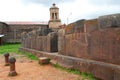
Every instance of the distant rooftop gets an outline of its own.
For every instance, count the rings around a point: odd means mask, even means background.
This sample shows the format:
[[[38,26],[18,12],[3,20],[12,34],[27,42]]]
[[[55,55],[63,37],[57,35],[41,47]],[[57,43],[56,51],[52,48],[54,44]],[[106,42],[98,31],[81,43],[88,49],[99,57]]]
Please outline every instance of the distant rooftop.
[[[42,25],[48,25],[48,22],[34,22],[24,21],[21,21],[17,22],[4,22],[10,25],[28,25],[26,24],[31,25],[35,25],[33,24],[37,25],[41,24]]]

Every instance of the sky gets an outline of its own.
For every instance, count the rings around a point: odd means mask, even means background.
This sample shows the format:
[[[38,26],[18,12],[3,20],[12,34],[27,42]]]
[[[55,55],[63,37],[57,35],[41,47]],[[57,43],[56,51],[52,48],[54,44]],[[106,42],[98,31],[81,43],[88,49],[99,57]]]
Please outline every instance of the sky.
[[[120,13],[120,0],[0,0],[0,21],[4,22],[7,21],[33,21],[48,22],[50,18],[50,14],[49,9],[52,5],[54,2],[58,8],[59,6],[59,16],[63,24],[66,23],[66,24],[77,21],[77,20],[84,19],[91,19],[98,18],[100,16],[104,15]]]

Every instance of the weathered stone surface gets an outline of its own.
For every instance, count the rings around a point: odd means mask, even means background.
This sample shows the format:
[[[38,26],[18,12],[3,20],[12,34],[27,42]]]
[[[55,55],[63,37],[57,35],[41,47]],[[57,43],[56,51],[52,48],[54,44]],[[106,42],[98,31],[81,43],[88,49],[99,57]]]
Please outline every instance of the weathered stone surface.
[[[50,29],[49,29],[45,28],[47,29],[41,28],[38,30],[37,31],[38,36],[47,36],[48,34],[49,33],[53,31]]]
[[[95,60],[111,63],[118,64],[119,66],[120,62],[119,63],[120,57],[119,59],[120,55],[120,48],[119,50],[120,46],[119,47],[120,39],[120,35],[119,37],[120,28],[108,28],[104,30],[99,30],[96,22],[98,21],[96,19],[94,20],[85,21],[84,29],[83,30],[85,31],[80,31],[65,35],[65,37],[62,37],[61,34],[63,33],[60,33],[59,39],[58,43],[59,41],[59,49],[61,49],[59,53],[60,53],[64,55],[72,56],[81,58],[85,58]],[[74,29],[76,28],[78,30],[76,26],[75,25]],[[79,22],[78,20],[77,25]],[[82,24],[81,21],[80,24]],[[80,27],[81,28],[82,30],[82,27]],[[95,27],[97,28],[94,28]],[[61,51],[62,50],[64,51]]]
[[[91,34],[91,38],[89,43],[90,45],[89,50],[90,48],[90,52],[89,52],[91,55],[90,54],[91,58],[91,59],[98,60],[100,61],[112,63],[120,65],[120,57],[119,59],[120,55],[120,48],[119,50],[120,46],[119,47],[120,43],[120,39],[119,41],[120,36],[119,35],[120,29],[107,29],[109,30],[101,31],[96,31]]]
[[[98,24],[100,29],[111,28],[113,28],[120,27],[120,14],[114,14],[110,15],[100,16],[98,19]]]
[[[112,68],[110,65],[102,63],[97,64],[95,63],[92,64],[93,69],[91,73],[96,76],[97,76],[97,78],[104,80],[114,80],[114,68],[113,70],[114,66]]]
[[[86,58],[100,61],[112,63],[116,64],[120,64],[119,59],[120,61],[120,56],[119,52],[120,54],[120,48],[119,50],[120,46],[119,47],[120,39],[119,41],[120,36],[119,35],[120,29],[107,29],[109,30],[101,31],[95,31],[90,34],[90,36],[84,33],[80,33],[65,35],[65,41],[66,41],[64,45],[65,45],[65,48],[63,47],[65,49],[66,53],[63,55],[73,56],[81,58],[82,56],[82,58]]]
[[[85,20],[83,19],[81,20],[79,20],[75,22],[74,31],[74,32],[81,33],[79,32],[84,32],[84,24]]]
[[[9,56],[9,53],[5,53],[4,56],[7,57]]]
[[[66,54],[64,54],[69,56],[74,56],[74,57],[85,57],[86,55],[88,55],[87,51],[89,50],[87,49],[88,48],[88,44],[86,40],[87,40],[87,37],[85,38],[85,34],[84,33],[75,33],[75,34],[70,34],[65,36],[65,41],[67,42],[65,44],[66,46],[65,46],[65,49],[66,49]],[[85,39],[86,39],[86,40]]]
[[[84,20],[79,20],[66,26],[65,29],[65,34],[72,34],[76,32],[79,33],[80,32],[84,32],[84,21],[86,20],[82,19]]]
[[[16,68],[15,65],[16,59],[13,57],[12,56],[9,60],[10,64],[10,69],[9,76],[16,76],[17,74],[16,70],[14,69]]]
[[[94,31],[97,30],[98,30],[98,20],[96,19],[91,19],[93,20],[88,20],[84,21],[84,32],[85,32],[89,33]]]
[[[58,42],[59,46],[58,44],[58,50],[59,54],[65,54],[65,30],[64,29],[60,29],[58,32]]]
[[[50,60],[49,58],[45,57],[40,57],[39,60],[39,64],[49,64]]]
[[[120,80],[120,68],[118,69],[116,69],[115,72],[114,76],[114,80]]]
[[[15,63],[16,61],[17,60],[13,57],[12,56],[9,60],[10,63]]]
[[[41,42],[42,46],[43,51],[47,51],[47,36],[42,36],[42,44]]]
[[[5,58],[5,66],[9,66],[9,53],[6,53],[4,54]]]
[[[37,36],[36,43],[37,43],[36,46],[36,50],[38,50],[43,51],[43,47],[42,49],[43,45],[42,40],[42,36]]]
[[[74,33],[74,29],[75,23],[73,23],[69,24],[69,25],[65,27],[65,34],[69,34]]]

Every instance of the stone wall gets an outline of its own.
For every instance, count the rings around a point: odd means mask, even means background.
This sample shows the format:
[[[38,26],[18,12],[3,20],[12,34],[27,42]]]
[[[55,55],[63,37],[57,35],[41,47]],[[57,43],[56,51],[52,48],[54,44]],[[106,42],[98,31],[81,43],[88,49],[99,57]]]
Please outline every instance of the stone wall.
[[[120,14],[116,14],[112,15],[100,16],[100,17],[96,19],[86,20],[80,20],[70,24],[65,27],[64,27],[57,32],[50,32],[46,34],[45,33],[41,34],[42,30],[34,32],[33,36],[29,37],[30,33],[28,34],[24,34],[22,38],[22,47],[20,48],[22,51],[26,51],[30,52],[35,55],[39,57],[44,56],[46,56],[53,60],[51,62],[53,63],[58,63],[62,66],[69,68],[77,69],[81,71],[82,72],[92,73],[94,76],[103,80],[119,80],[120,78],[120,72],[119,74],[120,68]],[[52,50],[54,52],[53,50],[58,50],[58,54],[51,54]],[[44,28],[43,32],[46,32]],[[35,35],[38,34],[39,32],[39,35]]]
[[[53,32],[49,29],[41,29],[39,30],[35,30],[31,32],[27,33],[23,33],[22,36],[22,47],[33,49],[41,51],[53,52],[57,52],[58,50],[58,46],[57,48],[58,44],[58,33],[57,32]]]
[[[120,27],[120,14],[114,14],[110,15],[100,16],[98,20],[98,24],[100,29],[111,28],[111,27],[114,28]]]
[[[97,18],[99,19],[87,20],[80,20],[67,26],[65,29],[65,35],[63,31],[59,31],[59,38],[58,42],[61,43],[57,45],[59,45],[58,52],[59,50],[59,54],[70,56],[72,56],[80,58],[96,60],[104,62],[112,63],[120,65],[120,46],[120,27],[120,15],[116,14],[118,15],[109,15],[104,17],[104,16]],[[110,19],[110,18],[114,16],[114,18]],[[105,20],[106,22],[106,23],[104,22]],[[115,23],[116,21],[116,25]]]
[[[120,65],[120,44],[120,14],[116,14],[112,15],[101,16],[97,19],[85,20],[79,20],[66,26],[66,27],[59,30],[58,32],[59,33],[50,31],[52,29],[45,28],[47,29],[43,29],[26,34],[24,38],[22,38],[22,44],[24,45],[23,47],[29,48],[42,51],[54,52],[58,51],[59,54],[75,57],[87,59],[90,59],[104,62],[116,64]],[[53,33],[50,33],[51,32]]]
[[[9,25],[10,30],[9,30],[7,38],[7,42],[21,42],[21,35],[23,32],[27,32],[27,33],[33,30],[35,30],[43,28],[45,29],[49,27],[47,25],[43,25],[39,24],[38,25],[32,24],[26,24],[22,25],[18,24],[19,25],[13,24],[15,25]]]

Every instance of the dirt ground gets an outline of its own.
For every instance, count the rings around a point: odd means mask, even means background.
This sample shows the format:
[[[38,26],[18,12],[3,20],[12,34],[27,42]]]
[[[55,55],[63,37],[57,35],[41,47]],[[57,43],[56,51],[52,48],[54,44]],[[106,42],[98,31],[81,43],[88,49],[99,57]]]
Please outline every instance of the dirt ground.
[[[55,68],[51,65],[42,65],[38,64],[38,61],[31,60],[27,58],[23,55],[14,54],[10,54],[10,56],[15,57],[17,61],[16,62],[16,71],[18,74],[17,76],[11,77],[8,76],[10,69],[10,67],[8,66],[4,66],[4,56],[2,55],[0,55],[0,80],[82,80],[81,76],[80,75],[76,75],[71,73],[69,73],[65,71]]]

